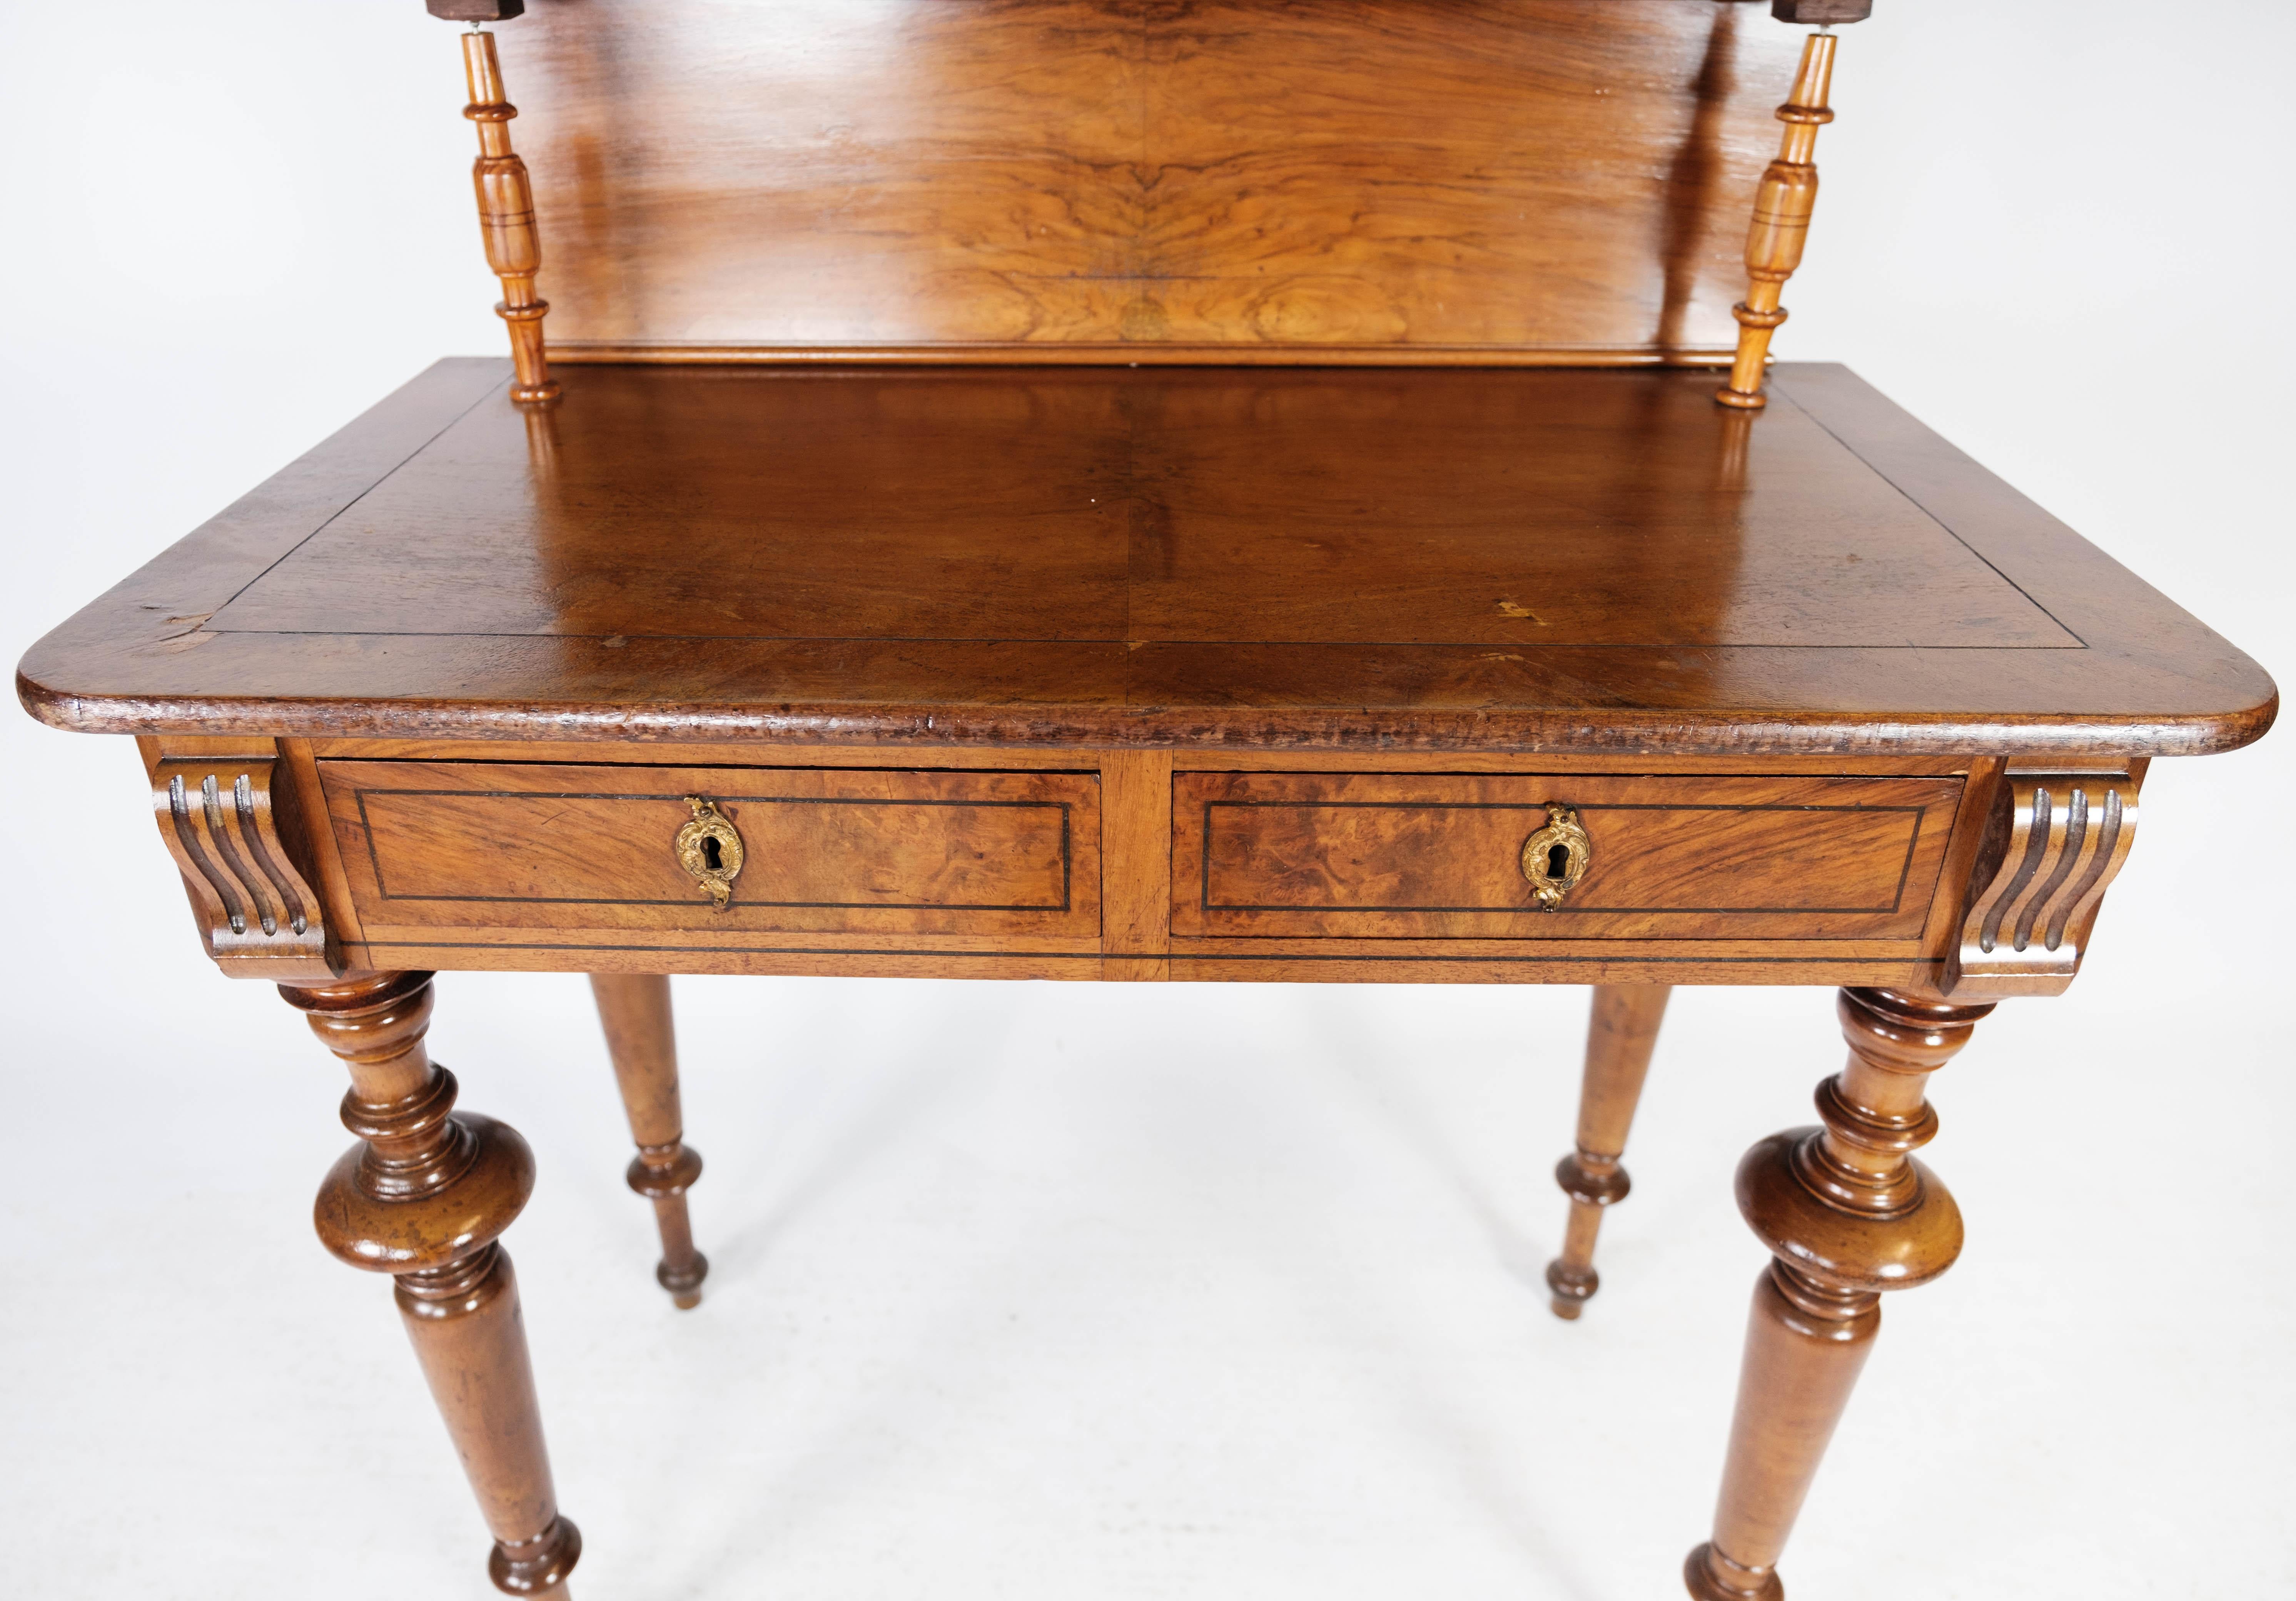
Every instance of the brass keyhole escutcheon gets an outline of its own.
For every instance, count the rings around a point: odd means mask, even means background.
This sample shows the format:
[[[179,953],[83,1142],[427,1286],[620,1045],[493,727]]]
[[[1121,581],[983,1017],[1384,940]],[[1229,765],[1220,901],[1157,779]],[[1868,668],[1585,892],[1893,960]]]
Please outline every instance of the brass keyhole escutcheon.
[[[1542,911],[1555,911],[1584,875],[1591,862],[1591,840],[1580,824],[1574,809],[1550,802],[1546,807],[1549,821],[1524,842],[1520,857],[1521,867]]]
[[[715,801],[701,796],[685,796],[693,817],[679,829],[673,842],[678,864],[709,896],[715,910],[723,912],[729,905],[734,882],[742,871],[744,857],[742,841],[731,822],[718,812]]]

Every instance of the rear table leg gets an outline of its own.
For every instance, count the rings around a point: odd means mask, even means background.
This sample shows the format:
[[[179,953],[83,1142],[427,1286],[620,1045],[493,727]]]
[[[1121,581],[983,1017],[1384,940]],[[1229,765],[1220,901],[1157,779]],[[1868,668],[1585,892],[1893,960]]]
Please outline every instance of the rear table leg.
[[[668,978],[661,974],[591,974],[591,981],[625,1108],[638,1151],[627,1173],[632,1189],[652,1202],[664,1248],[656,1277],[680,1310],[697,1307],[709,1263],[694,1247],[685,1193],[702,1170],[700,1154],[685,1145]]]
[[[1592,1259],[1603,1209],[1628,1195],[1628,1177],[1620,1163],[1670,992],[1670,986],[1599,986],[1595,989],[1575,1150],[1555,1170],[1556,1181],[1571,1201],[1562,1253],[1546,1268],[1554,1314],[1573,1320],[1600,1285]]]

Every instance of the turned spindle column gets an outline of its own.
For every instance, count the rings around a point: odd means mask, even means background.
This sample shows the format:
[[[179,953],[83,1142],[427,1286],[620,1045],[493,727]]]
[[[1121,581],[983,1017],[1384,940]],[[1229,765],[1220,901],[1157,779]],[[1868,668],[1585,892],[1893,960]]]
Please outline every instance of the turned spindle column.
[[[1758,189],[1745,257],[1751,285],[1745,300],[1733,308],[1740,330],[1730,380],[1716,397],[1723,405],[1759,410],[1767,404],[1762,387],[1771,337],[1788,316],[1780,304],[1783,287],[1800,262],[1819,183],[1814,156],[1817,129],[1834,117],[1827,103],[1836,38],[1823,31],[1808,38],[1788,103],[1777,108],[1775,116],[1786,125],[1778,157],[1767,167]]]
[[[534,1184],[533,1157],[520,1135],[495,1120],[454,1110],[457,1086],[451,1073],[430,1062],[423,1042],[433,1005],[430,973],[389,973],[280,990],[349,1071],[352,1086],[342,1104],[342,1121],[361,1140],[335,1164],[318,1194],[314,1219],[324,1246],[348,1264],[394,1277],[397,1304],[496,1544],[488,1564],[493,1583],[512,1595],[565,1597],[565,1580],[580,1555],[579,1531],[557,1510],[511,1260],[496,1241],[522,1209]]]
[[[484,21],[505,20],[521,14],[521,0],[430,0],[430,14],[472,23],[462,41],[469,99],[463,114],[477,126],[480,152],[472,169],[487,261],[502,283],[504,299],[495,308],[508,327],[516,372],[510,396],[521,404],[544,404],[558,397],[561,386],[548,375],[542,323],[549,308],[534,284],[542,259],[528,168],[512,149],[509,124],[518,112],[507,99],[493,35],[478,25]]]
[[[596,1004],[637,1152],[626,1174],[631,1188],[652,1203],[664,1248],[655,1277],[680,1310],[698,1307],[709,1262],[694,1247],[685,1194],[702,1170],[701,1156],[683,1143],[682,1112],[668,978],[660,974],[592,974]]]
[[[1545,1271],[1555,1316],[1574,1320],[1600,1285],[1592,1260],[1603,1209],[1625,1198],[1631,1186],[1620,1160],[1670,993],[1670,986],[1598,986],[1595,991],[1584,1068],[1576,1147],[1555,1169],[1555,1181],[1571,1201],[1562,1251]]]
[[[1924,1078],[1960,1050],[1991,1005],[1956,1006],[1878,989],[1844,989],[1837,1008],[1850,1053],[1846,1067],[1816,1091],[1822,1127],[1792,1129],[1757,1143],[1740,1164],[1735,1183],[1742,1214],[1775,1258],[1756,1286],[1713,1539],[1691,1552],[1684,1576],[1699,1601],[1776,1601],[1784,1594],[1775,1567],[1880,1325],[1879,1293],[1930,1282],[1954,1263],[1963,1244],[1962,1219],[1948,1192],[1911,1154],[1934,1137],[1939,1120],[1925,1102]]]

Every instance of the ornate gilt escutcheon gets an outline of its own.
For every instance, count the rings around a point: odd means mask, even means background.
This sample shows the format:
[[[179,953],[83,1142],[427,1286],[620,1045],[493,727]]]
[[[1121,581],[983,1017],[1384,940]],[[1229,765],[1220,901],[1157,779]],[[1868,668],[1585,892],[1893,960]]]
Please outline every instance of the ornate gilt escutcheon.
[[[1550,821],[1526,839],[1521,853],[1521,867],[1542,911],[1554,911],[1584,875],[1591,861],[1591,842],[1574,809],[1554,802],[1545,806]]]
[[[715,801],[697,795],[684,797],[693,813],[692,819],[678,830],[674,843],[678,864],[709,896],[716,910],[722,911],[728,907],[734,883],[742,869],[744,853],[742,839],[731,822],[718,812]]]

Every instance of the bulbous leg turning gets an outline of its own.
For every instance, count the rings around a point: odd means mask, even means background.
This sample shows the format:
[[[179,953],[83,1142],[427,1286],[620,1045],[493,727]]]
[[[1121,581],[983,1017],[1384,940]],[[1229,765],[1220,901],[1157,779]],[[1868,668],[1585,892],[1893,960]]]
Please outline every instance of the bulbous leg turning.
[[[342,1105],[343,1122],[362,1141],[336,1163],[321,1187],[314,1217],[323,1244],[346,1263],[392,1275],[402,1318],[495,1541],[488,1569],[495,1585],[512,1595],[562,1597],[581,1546],[578,1530],[557,1510],[511,1259],[496,1241],[521,1210],[534,1186],[533,1157],[518,1133],[494,1120],[455,1111],[455,1078],[429,1060],[423,1041],[433,1002],[429,973],[370,974],[309,989],[282,986],[282,993],[349,1069],[353,1085]]]
[[[1880,1326],[1880,1294],[1931,1281],[1950,1267],[1962,1248],[1962,1219],[1950,1194],[1911,1153],[1936,1135],[1937,1117],[1924,1101],[1924,1078],[1960,1049],[1990,1006],[1956,1006],[1883,989],[1843,989],[1837,1006],[1850,1052],[1847,1066],[1816,1091],[1821,1126],[1791,1130],[1757,1143],[1737,1170],[1741,1213],[1774,1257],[1756,1285],[1713,1539],[1692,1551],[1684,1569],[1686,1589],[1701,1601],[1782,1601],[1777,1562]]]
[[[685,1194],[702,1171],[701,1155],[682,1142],[682,1112],[668,978],[660,974],[593,974],[591,981],[625,1108],[638,1150],[626,1174],[630,1187],[652,1203],[664,1251],[655,1277],[681,1310],[697,1307],[709,1263],[694,1244]]]
[[[1592,1260],[1603,1209],[1627,1197],[1631,1185],[1620,1160],[1670,993],[1669,986],[1603,986],[1595,988],[1586,1055],[1575,1151],[1558,1164],[1554,1178],[1571,1202],[1562,1252],[1545,1270],[1555,1316],[1574,1320],[1600,1285]]]

